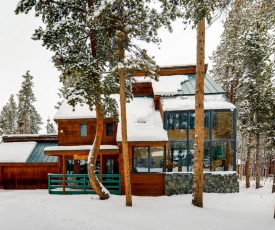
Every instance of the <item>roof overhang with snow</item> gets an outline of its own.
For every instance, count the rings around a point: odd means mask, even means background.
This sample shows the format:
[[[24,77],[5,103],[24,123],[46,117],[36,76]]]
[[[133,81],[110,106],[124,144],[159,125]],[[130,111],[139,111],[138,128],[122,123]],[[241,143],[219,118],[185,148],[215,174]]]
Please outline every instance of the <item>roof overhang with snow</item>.
[[[92,149],[93,145],[81,145],[79,146],[62,146],[46,147],[44,150],[44,154],[48,156],[65,156],[72,157],[76,160],[87,160],[89,153]],[[100,148],[100,154],[119,154],[119,147],[116,145],[101,145]]]

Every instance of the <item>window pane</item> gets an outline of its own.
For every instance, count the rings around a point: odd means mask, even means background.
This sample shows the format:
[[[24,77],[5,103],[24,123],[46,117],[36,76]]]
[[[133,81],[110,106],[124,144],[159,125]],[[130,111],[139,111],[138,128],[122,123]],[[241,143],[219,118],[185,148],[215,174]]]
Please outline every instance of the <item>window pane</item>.
[[[187,150],[187,142],[181,141],[177,141],[179,142],[170,142],[170,150],[169,148],[170,156],[170,164],[173,163],[173,171],[187,171],[187,165],[190,164],[190,157]],[[169,167],[169,164],[168,165]],[[171,169],[170,170],[171,172]]]
[[[233,154],[232,147],[232,143],[230,142],[222,142],[224,141],[218,142],[212,142],[212,171],[224,171],[233,170],[233,163],[232,158]]]
[[[87,135],[87,125],[85,124],[80,124],[80,136],[82,137],[86,137]]]
[[[195,137],[195,112],[190,112],[189,115],[189,139],[193,140]],[[205,111],[204,114],[204,137],[205,139],[209,139],[210,137],[209,127],[210,125],[210,113],[209,111]]]
[[[148,158],[149,154],[148,152],[149,148],[147,147],[139,147],[135,146],[137,147],[133,147],[133,172],[149,172],[149,163]]]
[[[114,134],[113,123],[107,123],[106,126],[106,136],[113,136]]]
[[[204,145],[204,161],[203,163],[204,171],[210,171],[210,161],[211,161],[210,157],[211,153],[210,148],[210,144],[209,142],[205,142]]]
[[[193,171],[194,169],[194,143],[195,142],[191,141],[189,143],[189,149],[187,157],[188,159],[187,166],[188,164],[188,171]]]
[[[204,135],[205,139],[209,139],[210,138],[210,134],[209,130],[210,126],[210,111],[205,111],[204,114]]]
[[[181,112],[177,113],[168,113],[167,120],[167,128],[168,136],[169,140],[176,140],[187,139],[187,113],[185,112]]]
[[[232,139],[233,137],[233,129],[232,116],[232,112],[214,112],[213,115],[213,122],[212,139]]]
[[[163,170],[164,151],[164,147],[160,146],[161,147],[150,147],[150,172],[162,172]]]

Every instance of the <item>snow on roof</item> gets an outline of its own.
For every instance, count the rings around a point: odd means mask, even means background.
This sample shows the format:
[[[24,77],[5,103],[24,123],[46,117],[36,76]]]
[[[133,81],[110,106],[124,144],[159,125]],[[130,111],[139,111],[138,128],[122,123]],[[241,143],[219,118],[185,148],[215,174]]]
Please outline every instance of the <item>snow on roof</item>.
[[[155,110],[153,98],[134,98],[131,102],[126,104],[127,116],[128,141],[168,141],[167,132],[163,129],[163,125],[161,117],[160,112]],[[72,111],[72,106],[68,105],[67,101],[64,101],[57,113],[54,119],[71,119],[90,118],[94,118],[96,117],[95,113],[90,111],[87,105],[79,106],[75,108],[75,111]],[[117,141],[121,141],[121,125],[119,122],[117,133]],[[120,95],[116,94],[111,96],[116,99],[119,106],[119,96]],[[121,108],[118,108],[119,113]]]
[[[67,119],[73,119],[96,118],[96,113],[94,109],[92,112],[86,104],[77,104],[74,109],[71,105],[69,105],[67,100],[64,100],[54,117],[54,120]]]
[[[140,98],[135,98],[129,103],[127,103],[127,136],[129,142],[138,141],[168,141],[167,131],[164,130],[160,112],[155,110],[153,98],[148,98],[142,97]],[[119,121],[117,132],[117,141],[120,142],[122,141],[121,132],[121,124]]]
[[[164,111],[170,111],[191,110],[195,110],[195,96],[176,96],[178,97],[168,98],[162,98],[162,103]],[[216,109],[228,109],[232,110],[236,108],[233,104],[225,100],[227,99],[222,95],[205,95],[204,98],[204,108],[205,110]]]
[[[26,162],[28,158],[34,149],[37,143],[35,142],[10,142],[6,143],[0,143],[0,162],[3,163],[21,163]]]
[[[76,150],[91,150],[93,146],[94,145],[82,145],[78,146],[57,146],[47,147],[43,150],[46,151],[59,151]],[[115,149],[119,149],[118,146],[114,145],[101,145],[100,148],[102,150],[106,150],[106,149],[110,150]]]
[[[139,83],[150,82],[152,83],[153,90],[155,95],[166,96],[168,96],[182,94],[182,89],[181,84],[185,82],[185,81],[189,81],[188,75],[170,75],[168,76],[160,76],[158,81],[156,81],[148,77],[133,77],[134,81]]]

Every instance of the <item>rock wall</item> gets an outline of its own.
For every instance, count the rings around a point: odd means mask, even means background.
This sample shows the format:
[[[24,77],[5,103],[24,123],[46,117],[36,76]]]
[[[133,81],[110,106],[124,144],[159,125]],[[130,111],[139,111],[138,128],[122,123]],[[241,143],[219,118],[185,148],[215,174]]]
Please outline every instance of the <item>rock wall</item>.
[[[229,171],[227,172],[204,172],[204,192],[211,193],[234,193],[239,192],[239,188],[238,177],[236,172]],[[193,180],[193,172],[179,172],[175,173],[165,173],[165,195],[189,194],[193,193],[192,192]]]

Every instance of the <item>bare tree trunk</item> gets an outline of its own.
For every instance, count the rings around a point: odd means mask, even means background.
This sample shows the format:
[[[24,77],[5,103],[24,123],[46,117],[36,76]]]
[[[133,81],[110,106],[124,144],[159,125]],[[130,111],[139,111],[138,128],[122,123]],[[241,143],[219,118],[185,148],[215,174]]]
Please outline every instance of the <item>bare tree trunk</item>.
[[[100,91],[98,92],[94,92],[96,93],[98,98],[97,97],[96,111],[96,121],[97,119],[96,128],[96,132],[92,150],[90,151],[88,159],[88,174],[90,183],[95,192],[99,195],[100,199],[104,200],[109,198],[109,194],[108,192],[100,182],[96,176],[95,173],[96,165],[96,161],[99,154],[100,148],[101,143],[103,135],[103,116],[102,107],[100,103],[100,96],[101,98]],[[90,45],[92,54],[95,59],[96,57],[96,41],[95,34],[91,32],[90,37],[90,41],[91,41]],[[93,9],[94,0],[88,0],[88,8]],[[96,83],[100,84],[98,81],[98,76],[94,75],[91,77],[93,77]]]
[[[256,158],[255,171],[256,185],[256,189],[260,188],[260,167],[261,169],[260,164],[260,134],[256,134]]]
[[[122,140],[123,164],[124,176],[125,186],[126,202],[126,206],[132,206],[132,199],[131,188],[130,175],[129,162],[128,149],[127,128],[126,107],[125,85],[125,78],[124,71],[122,68],[120,71],[119,69],[120,85],[120,98],[121,122]],[[117,39],[119,50],[119,62],[123,63],[124,59],[124,49],[123,44],[124,36],[126,36],[122,33],[119,33]]]
[[[203,186],[204,178],[203,169],[204,147],[204,85],[205,65],[204,60],[205,62],[205,20],[203,19],[198,23],[197,28],[197,52],[196,81],[195,104],[195,142],[194,165],[194,171],[193,192],[193,196],[192,205],[199,207],[203,207]]]
[[[245,165],[246,182],[246,188],[249,188],[250,186],[250,173],[251,157],[251,145],[252,139],[251,134],[248,134],[248,142],[247,157]]]
[[[272,193],[275,193],[275,167],[273,167],[273,180]],[[274,212],[274,214],[275,214],[275,213]],[[274,218],[275,218],[275,217],[274,216]]]
[[[97,105],[96,108],[96,116],[97,120],[96,127],[96,133],[93,145],[93,147],[89,154],[88,161],[88,174],[90,183],[92,187],[101,200],[104,200],[109,198],[109,193],[106,191],[104,191],[105,189],[101,183],[99,181],[96,175],[95,176],[96,162],[97,158],[99,154],[101,141],[102,140],[103,132],[103,116],[102,112],[101,105]]]

